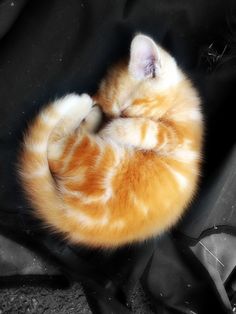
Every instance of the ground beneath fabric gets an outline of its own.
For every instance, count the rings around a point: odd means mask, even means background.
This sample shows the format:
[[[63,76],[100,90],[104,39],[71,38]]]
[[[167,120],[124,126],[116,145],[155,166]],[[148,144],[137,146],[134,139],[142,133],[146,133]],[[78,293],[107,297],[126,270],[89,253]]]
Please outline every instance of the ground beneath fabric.
[[[58,289],[57,287],[36,286],[23,283],[16,287],[6,288],[0,288],[0,314],[41,314],[49,314],[53,313],[60,314],[92,314],[81,286],[79,283],[74,283],[67,287]],[[149,303],[141,287],[142,286],[137,286],[132,295],[130,300],[132,309],[131,313],[140,314],[150,314],[154,313],[151,308]]]

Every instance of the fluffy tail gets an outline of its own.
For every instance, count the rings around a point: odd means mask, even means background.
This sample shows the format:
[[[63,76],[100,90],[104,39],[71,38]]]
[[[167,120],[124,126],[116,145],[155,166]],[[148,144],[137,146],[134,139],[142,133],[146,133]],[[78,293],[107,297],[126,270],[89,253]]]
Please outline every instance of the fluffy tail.
[[[51,222],[55,222],[54,226],[57,226],[57,221],[64,215],[64,207],[58,190],[49,168],[47,152],[48,154],[48,142],[52,132],[57,132],[58,129],[62,129],[64,134],[69,133],[78,127],[81,121],[87,116],[91,109],[92,105],[92,99],[86,94],[79,96],[75,94],[70,94],[52,103],[44,109],[39,114],[30,126],[24,140],[23,148],[20,156],[19,165],[19,171],[24,190],[35,211],[36,216],[47,221],[51,226]]]

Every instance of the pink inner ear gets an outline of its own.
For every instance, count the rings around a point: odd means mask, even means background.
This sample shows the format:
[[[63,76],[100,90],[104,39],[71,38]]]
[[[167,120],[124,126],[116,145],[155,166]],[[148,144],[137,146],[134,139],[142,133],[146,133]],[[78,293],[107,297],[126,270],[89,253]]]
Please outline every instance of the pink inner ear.
[[[135,79],[143,79],[147,78],[154,77],[158,74],[158,71],[160,67],[160,61],[158,52],[158,48],[155,43],[152,39],[146,36],[142,35],[137,35],[133,40],[131,44],[129,70],[132,75]]]

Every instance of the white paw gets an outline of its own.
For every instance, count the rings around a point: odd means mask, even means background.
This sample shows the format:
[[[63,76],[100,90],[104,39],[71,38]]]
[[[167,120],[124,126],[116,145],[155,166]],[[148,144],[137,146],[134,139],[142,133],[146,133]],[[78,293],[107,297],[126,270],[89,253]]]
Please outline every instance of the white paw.
[[[74,93],[65,96],[55,101],[55,105],[57,112],[61,115],[70,115],[76,114],[74,115],[79,115],[82,119],[87,116],[91,109],[93,105],[93,101],[91,97],[87,94],[82,94],[81,96]]]
[[[87,115],[85,119],[81,124],[81,126],[87,130],[87,131],[91,132],[95,132],[99,126],[102,121],[102,113],[101,109],[97,106],[94,106],[91,110],[89,114]]]

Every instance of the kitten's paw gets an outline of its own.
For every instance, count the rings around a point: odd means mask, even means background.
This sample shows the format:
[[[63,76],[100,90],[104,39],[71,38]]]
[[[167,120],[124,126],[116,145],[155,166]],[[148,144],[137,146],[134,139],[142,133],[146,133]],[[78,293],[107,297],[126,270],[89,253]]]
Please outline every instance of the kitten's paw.
[[[102,113],[101,109],[97,106],[94,106],[91,110],[90,112],[81,124],[81,126],[85,129],[90,132],[96,132],[96,131],[99,127],[102,121]]]
[[[90,106],[90,108],[93,106],[94,102],[93,100],[88,94],[84,93],[79,96],[80,98],[81,103],[84,103]]]
[[[70,115],[68,116],[77,115],[82,119],[85,118],[89,113],[93,105],[93,101],[91,97],[87,94],[78,95],[78,94],[73,93],[67,95],[62,98],[58,99],[55,103],[56,109],[61,115]]]

